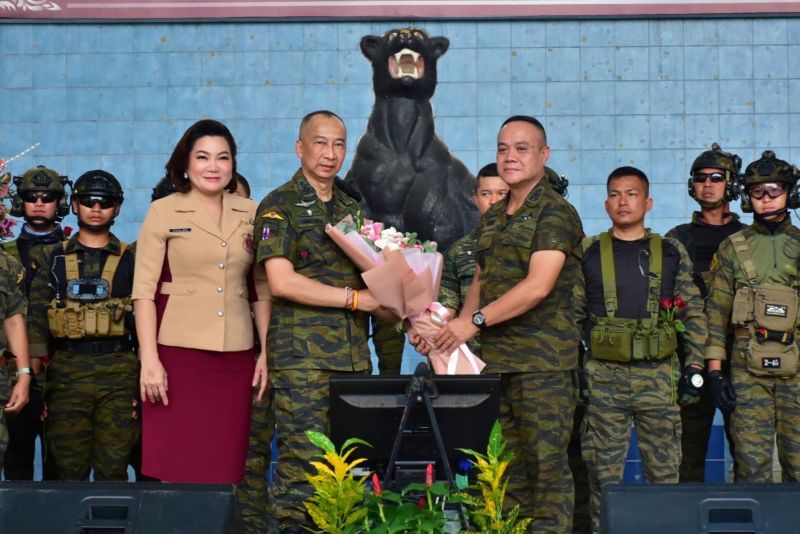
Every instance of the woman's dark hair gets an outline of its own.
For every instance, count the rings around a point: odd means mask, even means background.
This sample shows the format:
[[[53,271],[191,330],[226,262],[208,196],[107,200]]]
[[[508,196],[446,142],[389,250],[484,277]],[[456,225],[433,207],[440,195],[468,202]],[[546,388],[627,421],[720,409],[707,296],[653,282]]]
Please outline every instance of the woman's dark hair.
[[[197,122],[188,128],[176,145],[170,158],[166,165],[166,176],[178,192],[185,193],[191,190],[191,184],[185,175],[188,165],[190,155],[198,139],[207,136],[221,137],[225,138],[229,146],[233,162],[232,175],[231,179],[224,189],[229,192],[236,191],[236,157],[237,149],[235,141],[229,129],[221,122],[210,119],[205,119]]]
[[[237,182],[242,185],[246,193],[247,198],[251,198],[251,189],[248,180],[244,176],[237,172],[236,172],[234,177]]]

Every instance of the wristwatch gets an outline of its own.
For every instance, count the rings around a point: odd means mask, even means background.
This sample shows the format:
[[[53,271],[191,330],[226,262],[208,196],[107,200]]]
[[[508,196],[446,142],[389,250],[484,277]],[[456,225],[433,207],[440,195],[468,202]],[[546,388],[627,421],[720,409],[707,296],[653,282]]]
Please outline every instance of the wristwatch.
[[[484,314],[480,310],[476,310],[472,316],[472,324],[481,329],[486,326],[486,318]]]
[[[702,374],[700,373],[696,373],[691,376],[691,383],[693,387],[698,388],[702,387],[704,383],[704,379]]]

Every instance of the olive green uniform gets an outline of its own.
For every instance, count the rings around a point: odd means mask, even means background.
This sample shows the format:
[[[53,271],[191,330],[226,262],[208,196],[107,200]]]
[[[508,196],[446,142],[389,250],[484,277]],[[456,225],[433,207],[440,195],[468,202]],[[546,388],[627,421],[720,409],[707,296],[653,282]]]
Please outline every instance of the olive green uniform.
[[[676,240],[651,234],[648,229],[644,240],[625,242],[604,233],[584,240],[584,275],[576,289],[576,302],[583,327],[585,341],[588,348],[585,372],[589,393],[589,402],[581,429],[582,453],[588,467],[591,492],[590,510],[593,530],[598,532],[602,488],[607,484],[621,481],[631,430],[631,421],[635,422],[645,478],[650,483],[677,483],[680,458],[681,423],[676,391],[680,368],[676,353],[677,339],[673,326],[661,322],[659,308],[662,297],[681,297],[687,304],[677,315],[686,329],[682,337],[688,363],[701,366],[706,329],[702,297],[692,278],[692,266],[684,247]],[[632,293],[623,264],[638,260],[645,291]],[[637,330],[637,337],[630,346],[620,338],[608,337],[613,324],[626,324]],[[597,266],[588,264],[588,258],[597,259],[597,247],[600,251],[602,278],[598,274]],[[603,259],[603,238],[608,242],[608,260]],[[643,348],[633,349],[639,336],[646,340]],[[607,292],[606,283],[613,284],[618,297]],[[600,296],[600,303],[590,304],[591,294]],[[601,355],[602,349],[620,352],[613,355]],[[627,315],[633,309],[640,311],[642,316]],[[641,298],[642,302],[629,302],[632,297]]]
[[[326,308],[303,305],[287,299],[274,298],[268,334],[268,361],[272,411],[278,436],[278,460],[273,486],[273,507],[281,529],[309,525],[303,503],[312,491],[304,475],[310,470],[309,462],[318,451],[304,436],[305,430],[328,431],[328,385],[330,377],[340,373],[370,373],[370,353],[367,343],[368,314],[346,310],[342,307]],[[325,233],[325,224],[337,222],[348,215],[355,217],[359,209],[358,202],[334,185],[331,204],[319,201],[314,190],[299,170],[290,181],[271,192],[260,204],[255,227],[258,263],[263,265],[268,258],[283,257],[291,262],[296,273],[327,285],[360,289],[364,287],[359,271]]]
[[[567,452],[576,402],[574,381],[578,358],[577,340],[579,335],[575,325],[572,291],[579,278],[580,243],[583,236],[581,222],[573,207],[553,190],[549,183],[542,181],[534,188],[518,211],[507,216],[508,197],[495,204],[484,217],[478,232],[476,254],[480,272],[480,306],[485,306],[501,297],[528,276],[531,255],[537,251],[556,250],[565,253],[565,263],[552,291],[533,308],[505,322],[485,328],[480,333],[482,357],[487,364],[485,373],[500,373],[502,377],[500,421],[509,449],[517,457],[510,471],[506,502],[510,506],[520,504],[521,516],[534,518],[530,528],[534,532],[567,532],[571,529],[574,497]]]
[[[455,242],[446,252],[444,256],[444,266],[440,284],[439,303],[459,314],[473,279],[476,265],[477,231],[466,235]],[[467,343],[475,355],[480,356],[480,339],[476,336]]]
[[[65,243],[39,248],[32,255],[34,274],[30,294],[31,311],[28,323],[30,351],[33,356],[47,354],[48,343],[54,348],[53,360],[48,369],[45,396],[48,408],[45,433],[48,451],[54,458],[60,478],[66,480],[86,480],[93,468],[95,480],[127,480],[127,469],[133,448],[140,434],[140,424],[132,415],[132,402],[138,395],[139,364],[130,340],[133,324],[130,303],[135,253],[132,245],[125,248],[112,233],[108,244],[100,249],[87,248],[78,241],[78,234]],[[119,311],[111,313],[114,331],[122,330],[124,334],[111,336],[86,335],[69,330],[73,338],[62,337],[61,331],[52,329],[53,306],[62,308],[76,303],[67,293],[67,263],[76,258],[80,280],[96,280],[100,278],[108,261],[113,255],[119,259],[110,284],[110,298],[99,301],[119,306]],[[96,334],[104,323],[98,314]]]
[[[751,259],[750,269],[757,275],[756,285],[769,284],[797,288],[800,277],[798,270],[800,255],[800,232],[787,215],[786,219],[777,225],[773,234],[763,223],[758,222],[723,241],[712,264],[709,296],[706,307],[708,317],[709,333],[705,355],[706,359],[724,360],[727,356],[725,348],[730,325],[735,326],[735,338],[730,363],[730,378],[736,391],[736,408],[731,417],[731,431],[735,444],[736,482],[764,483],[772,481],[773,439],[777,438],[778,454],[785,482],[796,482],[800,479],[800,377],[770,375],[761,373],[785,371],[788,363],[785,352],[797,352],[797,323],[788,329],[795,337],[786,343],[762,343],[752,338],[751,329],[760,327],[757,321],[746,321],[745,325],[736,324],[734,298],[738,292],[752,285],[735,246],[737,236],[743,237]],[[759,359],[757,369],[748,368],[748,354],[755,349],[764,349],[764,360]],[[774,356],[781,358],[779,366],[774,369]]]
[[[20,286],[24,278],[24,270],[16,259],[0,250],[0,322],[17,314],[25,314],[27,310],[27,303]],[[3,458],[9,442],[9,436],[4,408],[10,397],[12,390],[11,375],[13,371],[4,357],[0,356],[0,471],[3,467]]]

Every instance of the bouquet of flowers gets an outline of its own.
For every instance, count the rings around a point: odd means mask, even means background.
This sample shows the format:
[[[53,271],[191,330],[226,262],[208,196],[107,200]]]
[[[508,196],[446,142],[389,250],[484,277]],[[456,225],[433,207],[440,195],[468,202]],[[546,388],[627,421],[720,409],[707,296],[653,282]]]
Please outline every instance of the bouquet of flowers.
[[[681,297],[677,296],[673,299],[669,297],[665,297],[661,299],[660,304],[661,308],[660,315],[661,320],[667,325],[673,328],[678,332],[685,332],[686,328],[682,321],[676,317],[678,311],[686,307],[686,302]]]
[[[436,250],[436,242],[418,240],[417,234],[400,232],[393,228],[387,228],[381,223],[349,216],[335,225],[326,225],[326,232],[362,272],[362,278],[378,302],[397,316],[408,321],[415,332],[432,345],[436,334],[449,318],[445,309],[437,300],[444,258]],[[485,364],[473,354],[467,345],[463,344],[450,354],[442,354],[434,349],[429,356],[435,374],[479,374]]]

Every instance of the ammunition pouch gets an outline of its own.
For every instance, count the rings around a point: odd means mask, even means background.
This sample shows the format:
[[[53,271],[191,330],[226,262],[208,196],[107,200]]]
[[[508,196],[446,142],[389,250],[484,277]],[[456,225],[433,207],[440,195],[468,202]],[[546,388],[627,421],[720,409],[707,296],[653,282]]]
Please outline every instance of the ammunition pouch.
[[[51,301],[48,311],[48,324],[51,335],[58,339],[78,339],[90,337],[118,337],[126,335],[125,317],[134,310],[129,296],[124,298],[113,298],[98,302],[84,302],[67,300],[65,304],[57,298]]]
[[[649,360],[658,360],[672,356],[678,348],[677,334],[673,327],[658,322],[653,329],[648,323],[635,319],[607,318],[595,318],[595,324],[591,330],[590,347],[592,357],[597,359],[622,362]]]
[[[749,372],[756,376],[793,377],[798,371],[798,362],[800,358],[800,350],[795,342],[786,344],[779,341],[763,340],[758,335],[752,335],[748,344],[746,355],[746,365]]]

